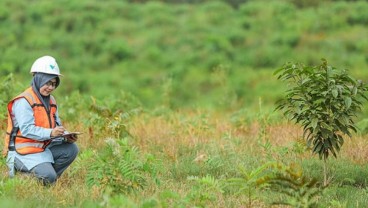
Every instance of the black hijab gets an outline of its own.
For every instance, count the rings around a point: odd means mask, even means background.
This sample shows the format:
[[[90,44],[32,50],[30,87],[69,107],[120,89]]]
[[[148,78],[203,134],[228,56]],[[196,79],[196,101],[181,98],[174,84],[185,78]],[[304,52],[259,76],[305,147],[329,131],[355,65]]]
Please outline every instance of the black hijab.
[[[33,77],[31,85],[33,90],[41,101],[47,110],[48,112],[50,109],[50,95],[48,96],[44,96],[40,94],[40,88],[52,79],[56,78],[56,84],[55,88],[57,88],[59,86],[60,82],[58,75],[41,73],[35,73]]]

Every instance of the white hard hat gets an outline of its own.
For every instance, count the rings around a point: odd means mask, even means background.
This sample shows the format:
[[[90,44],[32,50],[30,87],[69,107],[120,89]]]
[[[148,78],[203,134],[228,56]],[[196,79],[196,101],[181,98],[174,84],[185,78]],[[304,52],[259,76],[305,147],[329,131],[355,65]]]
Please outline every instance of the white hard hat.
[[[38,72],[49,74],[61,75],[60,72],[58,65],[55,59],[56,58],[54,58],[50,56],[45,56],[38,58],[33,64],[30,71],[32,74]]]

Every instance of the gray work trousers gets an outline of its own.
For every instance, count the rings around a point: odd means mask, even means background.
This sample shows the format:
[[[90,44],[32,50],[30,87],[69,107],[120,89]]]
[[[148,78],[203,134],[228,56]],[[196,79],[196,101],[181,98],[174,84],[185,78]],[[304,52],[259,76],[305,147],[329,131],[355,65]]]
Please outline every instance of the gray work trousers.
[[[16,170],[22,172],[31,173],[35,175],[44,185],[54,184],[57,180],[62,174],[70,165],[76,157],[79,151],[77,145],[74,143],[63,143],[61,144],[50,147],[54,159],[54,163],[47,163],[49,162],[42,163],[29,170],[24,166],[22,162],[15,158],[15,166]]]

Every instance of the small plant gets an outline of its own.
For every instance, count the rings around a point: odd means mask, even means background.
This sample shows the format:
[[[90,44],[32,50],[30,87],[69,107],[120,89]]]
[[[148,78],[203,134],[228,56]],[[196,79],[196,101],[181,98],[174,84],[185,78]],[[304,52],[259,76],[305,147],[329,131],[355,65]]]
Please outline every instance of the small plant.
[[[192,176],[187,179],[196,182],[188,195],[188,198],[196,204],[194,205],[201,207],[206,207],[207,202],[215,201],[218,197],[219,194],[220,196],[223,192],[223,186],[221,182],[213,177],[213,176],[208,175],[200,178],[196,176]]]
[[[233,178],[228,179],[228,187],[235,187],[238,191],[235,193],[240,194],[246,194],[248,198],[248,207],[252,207],[253,196],[254,196],[257,187],[258,188],[268,186],[268,181],[270,177],[271,177],[273,173],[272,170],[277,164],[273,162],[271,162],[262,165],[253,170],[248,171],[243,168],[240,169],[241,173],[241,177]]]
[[[90,170],[87,174],[87,184],[91,186],[94,185],[100,186],[104,189],[107,188],[111,188],[111,193],[128,193],[139,189],[143,189],[146,184],[146,180],[144,174],[143,164],[139,157],[139,153],[137,148],[128,146],[127,139],[116,140],[112,138],[106,139],[107,147],[102,151],[101,151],[96,155],[94,163],[90,168]]]
[[[114,109],[105,105],[98,104],[96,99],[93,97],[91,97],[92,101],[90,108],[91,110],[88,118],[85,122],[87,126],[96,126],[99,128],[90,129],[93,135],[93,131],[102,132],[106,134],[111,135],[118,138],[131,136],[127,128],[128,124],[132,117],[140,113],[143,110],[139,107],[130,109],[124,109],[124,113],[120,108]]]
[[[282,169],[272,177],[268,180],[271,190],[280,193],[284,198],[276,202],[273,202],[272,205],[288,205],[294,207],[306,208],[317,207],[317,203],[318,199],[322,192],[322,188],[318,188],[318,181],[315,179],[310,179],[303,175],[302,171],[292,166],[284,167],[279,165]]]
[[[303,126],[304,131],[303,136],[307,141],[307,145],[312,148],[313,153],[319,154],[320,159],[324,159],[324,185],[327,185],[327,170],[326,161],[331,153],[335,158],[344,142],[344,135],[352,136],[352,131],[356,132],[356,128],[352,119],[361,108],[363,99],[367,100],[365,93],[368,89],[362,82],[356,80],[347,74],[346,70],[339,70],[328,65],[326,60],[322,58],[322,64],[319,66],[312,67],[301,64],[287,63],[273,74],[279,74],[278,79],[287,82],[289,86],[284,99],[280,100],[277,110],[283,110],[285,115],[290,119]]]

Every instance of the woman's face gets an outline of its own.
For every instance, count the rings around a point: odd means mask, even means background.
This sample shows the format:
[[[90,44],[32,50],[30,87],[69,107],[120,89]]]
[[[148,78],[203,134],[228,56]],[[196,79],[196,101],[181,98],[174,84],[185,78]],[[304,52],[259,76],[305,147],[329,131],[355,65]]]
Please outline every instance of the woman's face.
[[[44,96],[46,96],[50,95],[55,88],[56,86],[56,78],[53,78],[40,88],[40,94]]]

